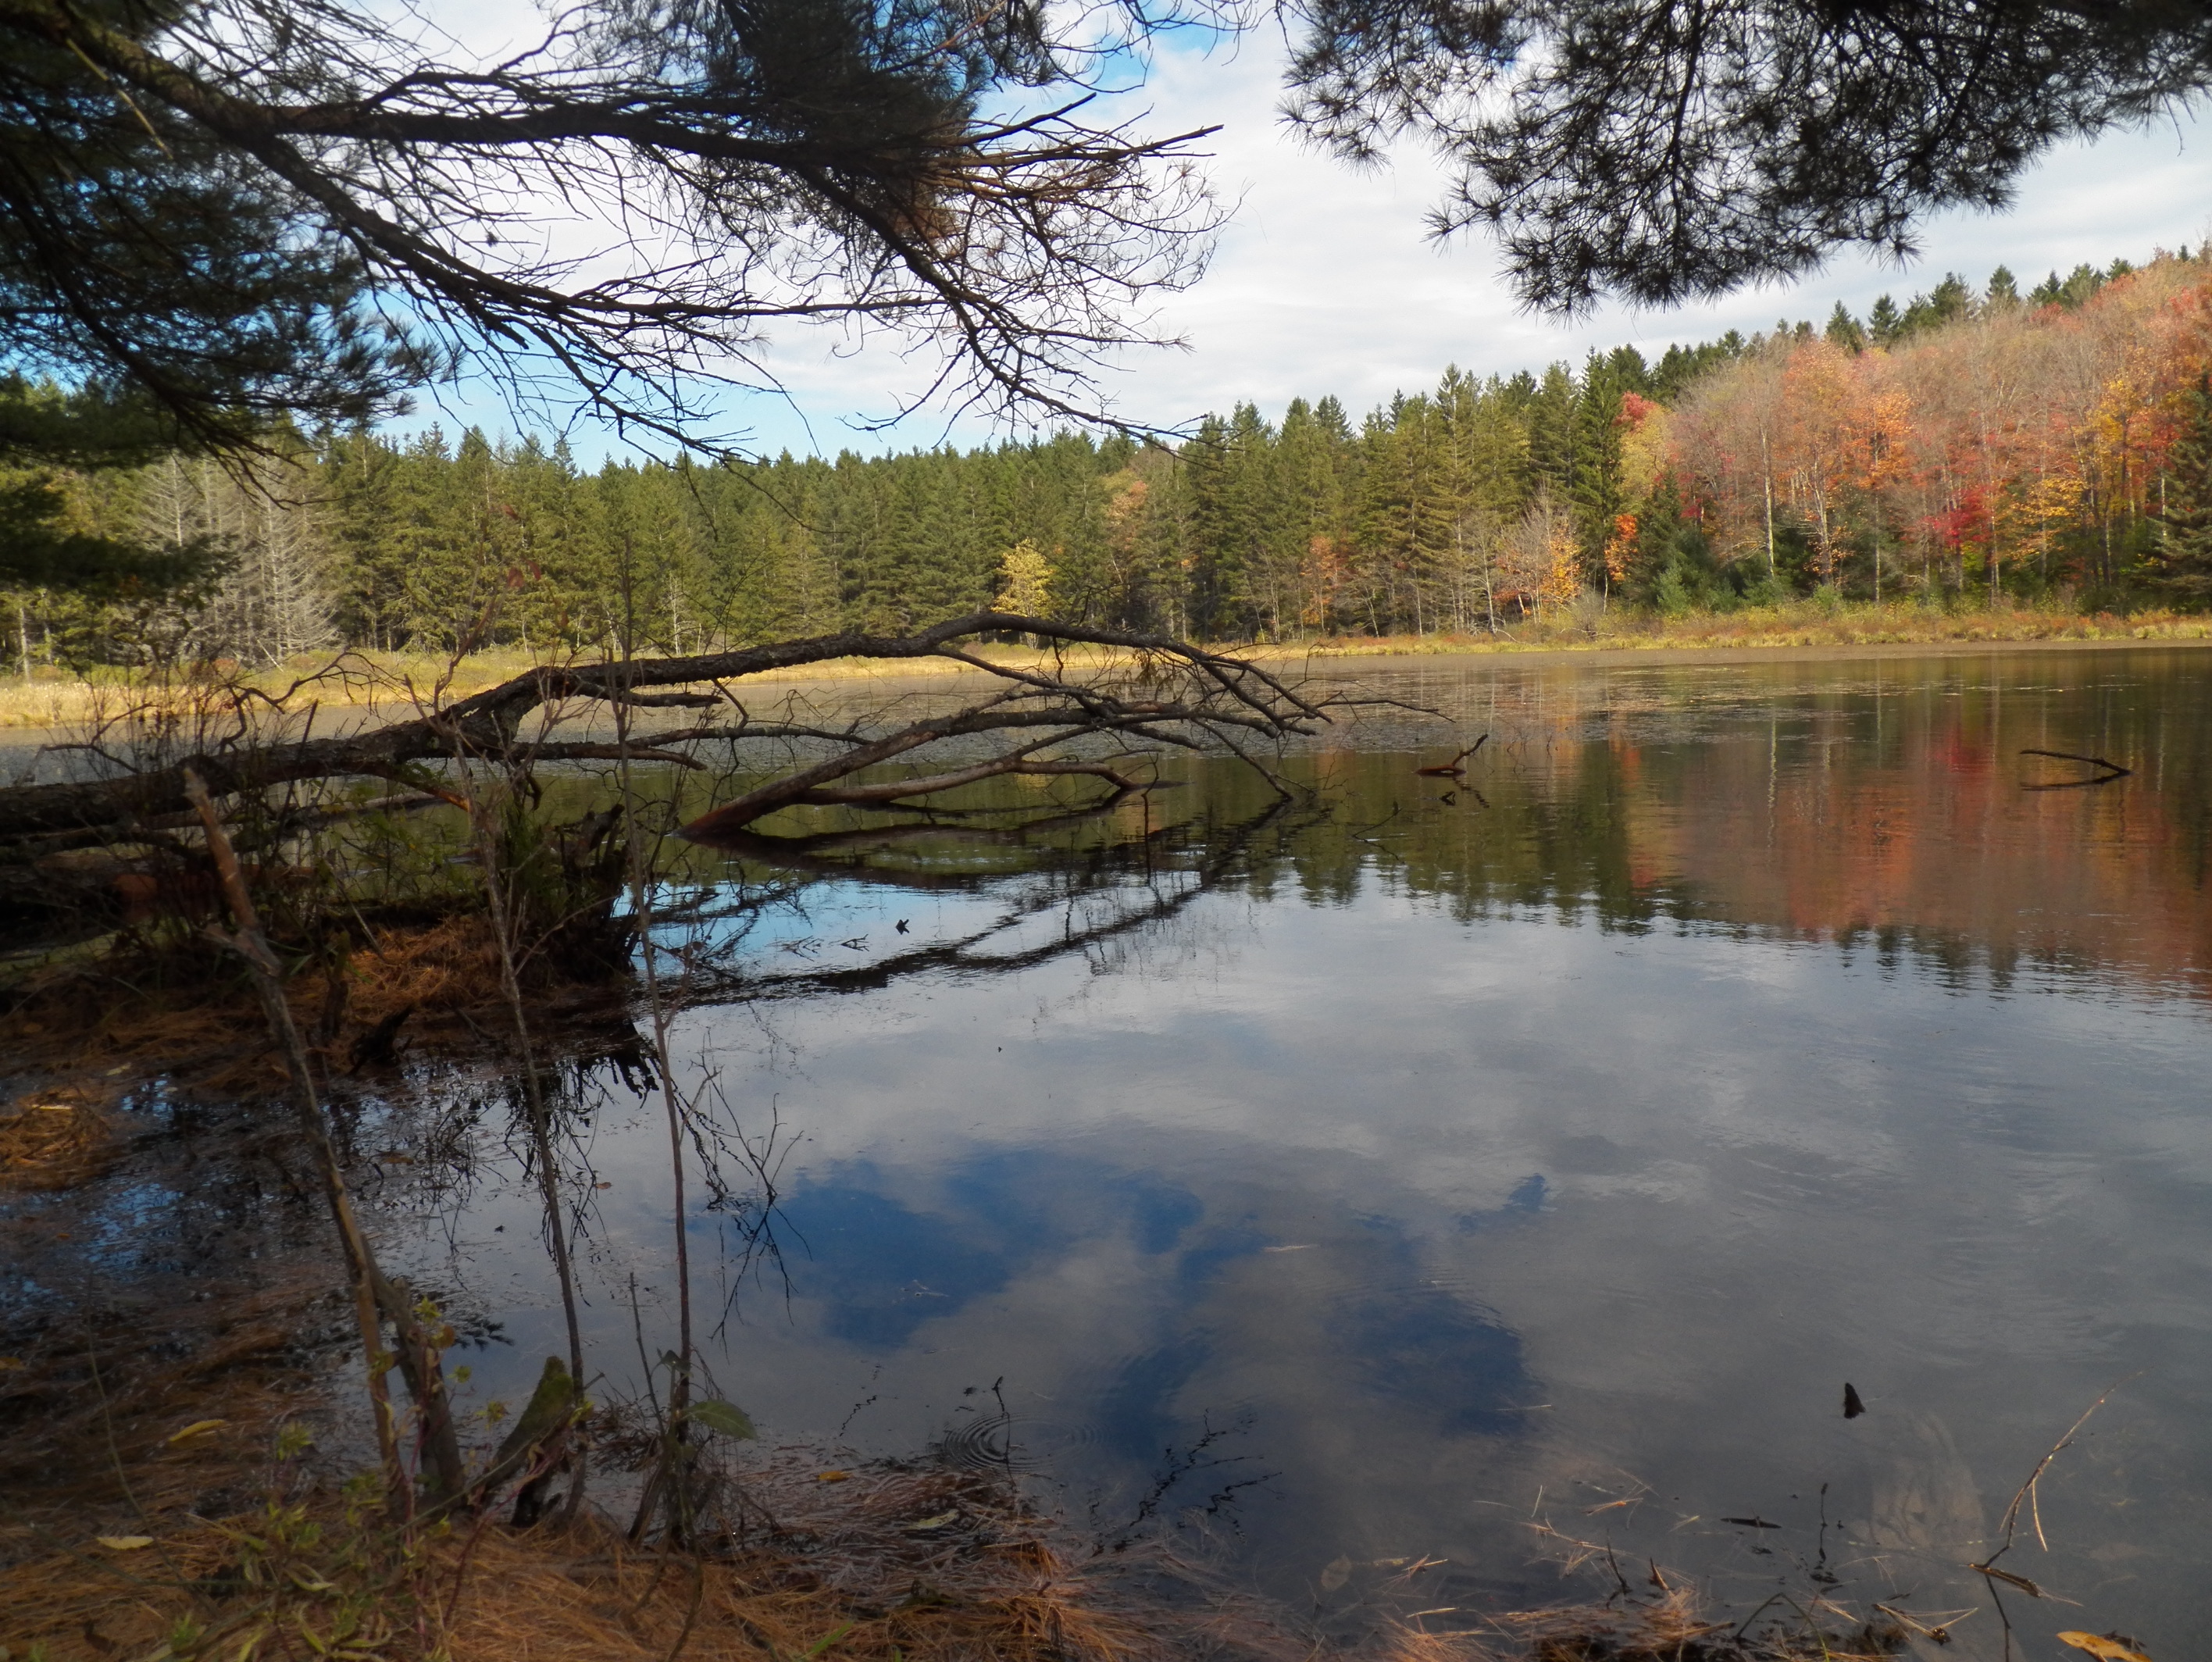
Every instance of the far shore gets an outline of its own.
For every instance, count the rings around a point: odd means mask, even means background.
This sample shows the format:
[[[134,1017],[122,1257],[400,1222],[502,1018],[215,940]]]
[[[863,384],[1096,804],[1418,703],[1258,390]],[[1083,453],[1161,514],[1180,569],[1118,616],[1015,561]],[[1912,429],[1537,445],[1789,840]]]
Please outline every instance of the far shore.
[[[1283,661],[1333,662],[1339,659],[1397,659],[1410,664],[1429,659],[1484,658],[1514,666],[1614,666],[1796,661],[1816,662],[1973,657],[1996,654],[2212,647],[2212,633],[2195,634],[2014,639],[1957,638],[1918,641],[1821,641],[1767,645],[1654,643],[1647,646],[1602,642],[1584,646],[1564,645],[1524,646],[1481,643],[1399,650],[1380,641],[1374,651],[1329,651],[1280,655]]]
[[[2096,615],[2023,609],[1942,611],[1917,607],[1826,606],[1809,601],[1789,606],[1668,619],[1623,611],[1521,623],[1498,633],[1226,643],[1218,647],[1267,666],[1314,668],[1357,661],[1410,668],[1443,659],[1484,658],[1519,668],[1904,658],[2017,652],[2212,646],[2212,616],[2166,612]],[[305,681],[295,696],[327,709],[354,708],[394,718],[487,689],[551,658],[506,648],[448,661],[425,653],[359,651],[301,656],[281,666],[245,670],[222,666],[238,684],[273,697]],[[73,730],[120,713],[142,698],[148,684],[115,671],[96,671],[90,680],[42,667],[30,678],[0,678],[0,730]],[[754,689],[976,676],[985,670],[942,660],[846,658],[745,680]],[[1049,655],[1016,645],[997,644],[973,649],[993,662],[1013,667],[1047,664]],[[1105,665],[1122,656],[1117,652],[1079,648],[1062,661]]]

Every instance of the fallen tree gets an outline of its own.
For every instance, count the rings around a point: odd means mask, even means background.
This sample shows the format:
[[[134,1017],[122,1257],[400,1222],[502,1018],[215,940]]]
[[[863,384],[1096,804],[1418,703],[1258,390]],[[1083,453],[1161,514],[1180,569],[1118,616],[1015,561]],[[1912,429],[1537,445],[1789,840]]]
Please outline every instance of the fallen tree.
[[[705,768],[697,751],[712,742],[732,747],[774,741],[787,748],[769,776],[681,828],[702,842],[741,833],[778,809],[804,805],[932,816],[961,813],[934,800],[992,778],[1018,775],[1096,779],[1114,792],[1142,787],[1135,760],[1157,748],[1219,749],[1256,761],[1256,749],[1317,730],[1346,700],[1313,698],[1247,658],[1170,639],[1051,620],[984,612],[953,618],[902,637],[854,632],[700,655],[542,665],[467,698],[421,700],[414,717],[321,738],[251,714],[264,705],[281,719],[302,690],[282,700],[240,692],[230,728],[220,739],[153,756],[87,744],[100,776],[0,788],[0,858],[21,864],[104,842],[162,837],[189,826],[188,773],[233,802],[284,787],[374,779],[404,787],[415,799],[465,803],[471,763],[489,764],[507,777],[547,761],[625,761]],[[912,714],[911,705],[848,721],[821,723],[755,713],[732,683],[844,658],[945,663],[990,677],[981,695]],[[1013,631],[1048,649],[1040,663],[1003,663],[976,650],[984,636]],[[596,705],[615,713],[616,737],[561,737],[561,728]],[[720,719],[631,731],[638,711],[719,712]],[[330,811],[314,791],[292,792],[286,811],[298,816]]]

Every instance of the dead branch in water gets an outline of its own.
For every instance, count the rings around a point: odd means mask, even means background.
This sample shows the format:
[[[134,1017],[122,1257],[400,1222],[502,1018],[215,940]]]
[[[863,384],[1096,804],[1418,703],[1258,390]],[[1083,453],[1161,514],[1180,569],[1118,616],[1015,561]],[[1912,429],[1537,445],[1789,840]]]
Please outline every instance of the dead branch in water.
[[[1416,768],[1418,776],[1461,778],[1464,775],[1464,763],[1479,751],[1486,742],[1489,735],[1486,731],[1472,745],[1457,753],[1448,763]]]
[[[190,808],[185,775],[196,772],[216,798],[305,781],[375,778],[452,799],[453,783],[438,776],[441,765],[477,759],[508,765],[621,758],[690,761],[687,748],[706,742],[775,741],[804,749],[805,756],[686,828],[702,839],[738,829],[787,805],[832,805],[878,812],[908,811],[927,798],[999,776],[1089,776],[1117,791],[1141,783],[1110,757],[1054,754],[1073,741],[1109,739],[1126,751],[1215,745],[1246,755],[1249,745],[1316,731],[1337,701],[1315,701],[1249,660],[1171,639],[984,611],[894,638],[856,632],[696,656],[538,666],[495,688],[366,731],[258,742],[242,720],[240,737],[163,767],[0,790],[0,858],[34,858],[107,839],[143,836]],[[954,664],[994,677],[992,692],[947,712],[881,725],[756,719],[726,683],[848,658]],[[722,710],[725,721],[623,736],[619,745],[524,734],[525,719],[542,709],[549,718],[594,706]],[[1020,632],[1054,646],[1106,648],[1103,662],[1072,664],[1064,652],[1038,667],[1000,664],[972,650],[980,636]],[[920,763],[918,776],[859,778],[871,770]]]
[[[201,820],[236,929],[228,932],[210,923],[204,932],[246,961],[289,1072],[301,1130],[312,1150],[350,1270],[368,1382],[387,1489],[398,1496],[407,1489],[386,1380],[391,1361],[383,1346],[381,1319],[389,1318],[399,1339],[398,1360],[420,1416],[433,1499],[453,1499],[463,1491],[464,1474],[437,1347],[422,1331],[404,1289],[384,1274],[357,1219],[315,1088],[307,1048],[283,996],[282,967],[264,934],[243,876],[211,798],[198,773],[188,766],[182,770],[188,798]]]
[[[2120,778],[2130,776],[2133,770],[2100,757],[2043,749],[2025,748],[2019,754],[2081,762],[2103,771],[2090,778],[2024,785],[2023,789],[2039,791],[2072,788],[2103,785]]]
[[[2039,1481],[2058,1455],[2071,1445],[2082,1427],[2121,1386],[2139,1375],[2130,1374],[2107,1387],[2040,1459],[2010,1501],[2002,1519],[2002,1544],[1983,1561],[1969,1566],[1985,1577],[2004,1581],[2039,1598],[2047,1596],[2040,1586],[2027,1578],[1995,1568],[1996,1561],[2013,1548],[2022,1506],[2027,1505],[2039,1544],[2049,1551],[2039,1515]]]

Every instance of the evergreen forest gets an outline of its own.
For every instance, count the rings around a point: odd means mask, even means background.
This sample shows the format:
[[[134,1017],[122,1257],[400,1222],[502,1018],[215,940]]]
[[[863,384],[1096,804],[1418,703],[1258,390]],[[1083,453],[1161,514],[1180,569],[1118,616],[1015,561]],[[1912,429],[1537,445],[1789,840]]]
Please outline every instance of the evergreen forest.
[[[343,645],[394,651],[684,652],[857,628],[888,633],[986,608],[1224,641],[1492,632],[1559,609],[1624,606],[1680,615],[1822,595],[1943,605],[2198,604],[2212,591],[2212,261],[2183,253],[2051,277],[2026,294],[2002,268],[1978,288],[1954,275],[1912,300],[1668,350],[1656,363],[1630,347],[1511,377],[1445,369],[1434,385],[1356,416],[1333,396],[1295,400],[1276,417],[1240,402],[1173,444],[1076,432],[980,450],[578,466],[563,446],[466,433],[281,434],[249,465],[174,453],[130,468],[18,474],[14,488],[58,490],[72,531],[100,542],[200,555],[188,583],[86,589],[24,581],[5,596],[15,665],[123,664],[165,654],[270,664]]]

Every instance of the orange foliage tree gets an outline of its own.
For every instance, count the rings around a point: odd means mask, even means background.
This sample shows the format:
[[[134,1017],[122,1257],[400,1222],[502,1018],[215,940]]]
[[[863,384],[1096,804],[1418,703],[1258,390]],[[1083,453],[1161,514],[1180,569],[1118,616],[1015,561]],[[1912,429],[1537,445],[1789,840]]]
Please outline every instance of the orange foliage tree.
[[[2021,584],[2109,583],[2157,567],[2167,461],[2183,391],[2212,363],[2212,282],[2203,262],[2166,258],[2111,282],[2078,311],[1992,300],[1965,322],[1860,351],[1820,336],[1778,336],[1693,387],[1668,430],[1673,476],[1688,482],[1723,560],[1773,559],[1779,539],[1802,544],[1816,580],[1836,583],[1858,558],[1879,597],[1886,549],[1894,573],[1918,572],[1918,586],[1929,596],[1977,587],[1990,604]]]

